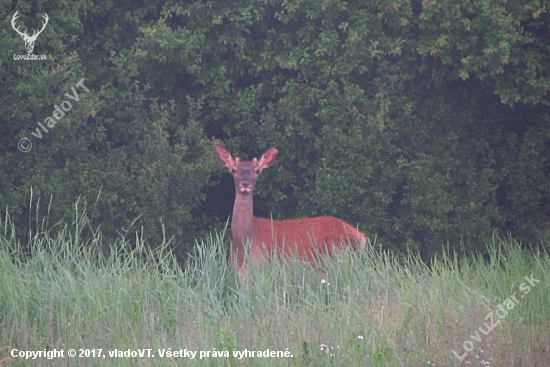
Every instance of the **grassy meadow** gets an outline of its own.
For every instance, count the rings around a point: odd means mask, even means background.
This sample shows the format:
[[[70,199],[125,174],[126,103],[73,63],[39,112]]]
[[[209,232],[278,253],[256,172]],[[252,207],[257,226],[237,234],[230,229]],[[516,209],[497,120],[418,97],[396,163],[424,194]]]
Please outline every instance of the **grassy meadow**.
[[[185,267],[178,264],[166,239],[154,250],[144,245],[139,234],[113,242],[109,255],[103,254],[101,233],[90,229],[83,213],[78,213],[72,225],[47,227],[42,221],[29,244],[19,244],[7,214],[2,223],[0,237],[0,366],[378,366],[533,366],[550,366],[550,259],[548,254],[523,250],[514,240],[494,238],[487,241],[491,259],[475,258],[458,260],[453,256],[443,256],[426,265],[413,255],[399,259],[373,244],[364,252],[348,253],[333,261],[328,261],[320,271],[291,260],[283,264],[268,261],[250,271],[250,276],[240,280],[227,264],[224,255],[228,234],[213,234],[196,245],[196,251]],[[76,357],[67,356],[72,349]]]

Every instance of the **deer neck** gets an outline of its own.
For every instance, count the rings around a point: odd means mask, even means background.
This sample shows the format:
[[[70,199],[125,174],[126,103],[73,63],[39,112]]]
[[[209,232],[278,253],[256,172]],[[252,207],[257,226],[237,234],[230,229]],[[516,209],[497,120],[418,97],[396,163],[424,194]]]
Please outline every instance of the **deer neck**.
[[[252,192],[247,194],[242,194],[237,189],[236,193],[232,219],[232,245],[241,248],[248,241],[253,241],[254,234],[253,217],[253,197]]]

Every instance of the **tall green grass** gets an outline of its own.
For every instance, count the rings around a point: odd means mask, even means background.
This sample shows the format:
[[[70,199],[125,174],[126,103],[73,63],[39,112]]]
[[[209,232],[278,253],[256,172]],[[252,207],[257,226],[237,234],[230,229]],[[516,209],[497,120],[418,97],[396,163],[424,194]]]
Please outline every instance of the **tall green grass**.
[[[160,239],[158,244],[144,244],[140,235],[123,237],[106,251],[100,232],[89,227],[85,209],[77,210],[73,224],[46,227],[47,221],[38,221],[27,245],[19,243],[7,214],[0,229],[0,366],[182,366],[186,365],[233,366],[548,366],[550,358],[550,294],[549,257],[546,253],[527,251],[511,239],[493,238],[488,244],[489,260],[478,257],[461,260],[449,253],[426,264],[413,254],[406,258],[398,258],[373,245],[363,252],[347,253],[314,269],[295,260],[265,261],[259,266],[251,268],[249,276],[241,279],[227,266],[223,233],[212,234],[196,245],[196,250],[184,267],[178,263],[166,239]],[[518,302],[500,321],[498,326],[486,335],[478,331],[489,319],[485,318],[514,294]],[[56,359],[38,358],[34,360],[10,357],[14,350],[64,350],[65,357]],[[233,356],[233,352],[269,350],[289,353],[292,357],[269,358]],[[150,348],[154,358],[127,357],[109,358],[109,351],[135,351]],[[180,357],[160,357],[160,350],[180,351],[197,351],[195,359]],[[66,353],[70,348],[94,353],[96,357],[69,358]],[[527,275],[539,281],[526,293],[519,290]],[[214,352],[227,352],[230,357],[211,357]],[[199,360],[200,351],[211,354]],[[472,350],[464,355],[464,345]]]

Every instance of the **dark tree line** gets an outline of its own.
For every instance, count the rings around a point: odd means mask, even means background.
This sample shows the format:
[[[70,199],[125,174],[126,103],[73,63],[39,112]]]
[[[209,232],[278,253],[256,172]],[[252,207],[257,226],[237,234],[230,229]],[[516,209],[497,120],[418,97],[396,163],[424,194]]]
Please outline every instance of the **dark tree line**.
[[[233,189],[230,179],[214,160],[213,138],[244,158],[253,158],[272,145],[281,151],[276,165],[262,177],[257,190],[256,214],[278,218],[332,214],[358,226],[388,247],[415,249],[427,256],[448,243],[458,250],[480,248],[494,230],[509,233],[528,243],[547,235],[550,221],[550,111],[548,107],[550,82],[550,15],[542,2],[534,0],[508,1],[471,0],[316,1],[82,1],[61,2],[38,1],[1,1],[4,25],[0,30],[2,97],[0,120],[0,207],[8,210],[22,236],[28,232],[29,218],[40,200],[39,212],[54,224],[74,217],[76,199],[87,203],[92,226],[100,225],[107,239],[119,236],[123,230],[138,231],[142,228],[153,244],[161,239],[161,221],[168,236],[175,236],[183,247],[192,244],[192,239],[225,222],[231,210]],[[50,21],[38,38],[33,53],[47,55],[47,61],[14,60],[14,55],[25,54],[24,42],[9,24],[15,11],[29,31],[40,26],[44,12]],[[66,99],[73,105],[41,139],[33,135]],[[80,93],[78,101],[66,97],[81,79],[90,92]],[[25,154],[17,146],[21,138],[29,138],[33,148]]]

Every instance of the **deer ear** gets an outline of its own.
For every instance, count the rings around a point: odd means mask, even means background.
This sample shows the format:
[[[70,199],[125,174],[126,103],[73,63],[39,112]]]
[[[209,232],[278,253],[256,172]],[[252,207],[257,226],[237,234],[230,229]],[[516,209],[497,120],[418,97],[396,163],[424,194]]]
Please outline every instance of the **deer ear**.
[[[216,144],[215,147],[216,154],[219,161],[226,167],[230,169],[235,165],[235,161],[230,153],[224,148],[220,145]]]
[[[278,152],[278,150],[272,147],[267,150],[261,157],[258,162],[258,167],[262,170],[269,167],[273,164],[276,159]]]

